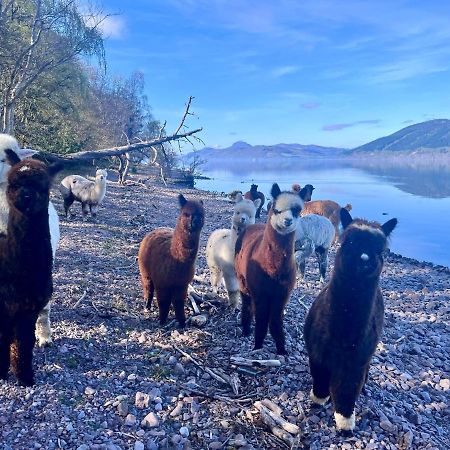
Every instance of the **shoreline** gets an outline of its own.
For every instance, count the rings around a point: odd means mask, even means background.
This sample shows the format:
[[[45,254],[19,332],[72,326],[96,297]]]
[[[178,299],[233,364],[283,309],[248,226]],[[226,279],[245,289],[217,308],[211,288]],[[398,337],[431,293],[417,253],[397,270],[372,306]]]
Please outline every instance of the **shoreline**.
[[[11,376],[7,382],[0,381],[0,434],[5,445],[14,448],[53,448],[123,450],[128,448],[263,449],[286,448],[262,423],[253,402],[267,398],[281,407],[285,418],[300,428],[297,448],[443,449],[450,447],[450,380],[449,329],[450,269],[392,254],[387,256],[381,282],[386,306],[385,331],[371,366],[368,386],[356,405],[357,426],[353,437],[344,437],[336,433],[330,403],[323,408],[313,408],[308,399],[311,382],[301,329],[307,310],[321,288],[315,260],[308,260],[306,278],[292,294],[286,311],[285,326],[289,356],[281,359],[281,367],[254,375],[237,372],[230,363],[230,356],[275,359],[273,340],[268,335],[263,351],[252,352],[252,339],[242,338],[236,313],[227,308],[224,289],[216,296],[212,295],[205,258],[205,241],[214,229],[229,226],[233,206],[207,191],[156,184],[121,186],[108,182],[105,200],[99,211],[98,223],[82,222],[79,203],[74,205],[75,219],[61,222],[61,240],[55,263],[52,315],[53,345],[47,349],[35,348],[36,385],[32,388],[20,388]],[[172,321],[165,327],[158,326],[155,304],[149,314],[144,312],[136,259],[139,243],[148,231],[159,226],[174,226],[178,212],[177,195],[181,190],[187,198],[204,199],[206,212],[193,287],[204,301],[198,305],[208,319],[203,329],[190,326],[181,334]],[[239,396],[189,361],[175,347],[191,355],[204,366],[238,376],[240,381]],[[63,207],[55,188],[52,200],[60,213]],[[146,416],[154,427],[140,425]],[[191,307],[186,303],[187,317],[194,316]],[[138,401],[143,392],[145,401]]]

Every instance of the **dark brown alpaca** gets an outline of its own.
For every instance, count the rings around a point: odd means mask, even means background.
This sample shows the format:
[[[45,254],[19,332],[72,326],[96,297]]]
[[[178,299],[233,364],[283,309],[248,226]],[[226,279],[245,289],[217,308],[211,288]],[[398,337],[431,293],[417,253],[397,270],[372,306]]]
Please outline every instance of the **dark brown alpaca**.
[[[302,189],[299,184],[295,183],[294,182],[291,189],[295,192],[299,194],[304,200],[304,202],[310,202],[312,197],[312,194],[314,190],[315,189],[313,185],[309,184],[306,184]]]
[[[12,167],[8,175],[7,199],[10,209],[6,236],[1,234],[0,241],[0,379],[7,379],[9,364],[21,385],[30,386],[34,384],[34,375],[32,365],[32,356],[35,343],[35,326],[39,313],[49,301],[53,291],[52,278],[52,264],[53,260],[50,236],[48,208],[49,202],[49,192],[54,175],[61,169],[60,165],[47,166],[41,162],[33,160],[25,160],[21,162],[14,152],[6,150],[8,162]]]
[[[258,190],[258,185],[252,183],[250,191],[248,191],[244,194],[244,198],[247,199],[254,201],[258,199],[262,200],[261,201],[260,205],[257,209],[255,217],[260,219],[260,213],[263,206],[265,202],[265,197],[263,193],[259,191]]]
[[[310,370],[313,380],[311,400],[318,404],[324,404],[330,395],[335,409],[335,419],[337,428],[344,430],[353,430],[355,423],[354,409],[356,401],[367,379],[370,362],[382,332],[384,313],[384,305],[379,280],[383,265],[383,254],[386,249],[387,238],[396,226],[398,219],[392,219],[382,225],[358,219],[353,221],[348,211],[342,207],[340,215],[344,229],[341,239],[341,246],[337,251],[334,269],[330,282],[320,293],[308,312],[304,328],[304,335],[309,358]]]
[[[185,326],[184,302],[187,295],[188,284],[192,281],[195,270],[195,263],[199,245],[200,233],[204,223],[204,210],[202,202],[186,200],[181,193],[178,198],[181,209],[175,229],[165,228],[160,228],[148,233],[141,243],[138,256],[138,261],[146,308],[150,309],[155,290],[159,309],[159,317],[161,325],[166,322],[171,304],[174,306],[176,318],[181,328]]]
[[[272,186],[273,207],[270,211],[267,224],[249,225],[239,237],[236,244],[235,268],[240,287],[242,302],[242,326],[244,335],[249,335],[253,311],[255,315],[255,349],[261,349],[269,327],[276,344],[277,354],[286,354],[283,324],[283,310],[289,298],[295,283],[296,269],[294,258],[294,243],[295,231],[303,203],[302,199],[297,195],[291,192],[281,192],[277,184]]]

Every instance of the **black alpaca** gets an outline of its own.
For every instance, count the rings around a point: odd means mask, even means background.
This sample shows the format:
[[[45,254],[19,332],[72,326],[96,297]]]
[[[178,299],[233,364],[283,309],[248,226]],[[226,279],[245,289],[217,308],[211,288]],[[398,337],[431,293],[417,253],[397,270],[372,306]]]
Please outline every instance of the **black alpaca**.
[[[348,211],[342,207],[340,215],[344,231],[341,238],[341,246],[337,252],[333,274],[329,283],[320,293],[308,312],[304,328],[304,335],[309,358],[310,370],[314,382],[310,397],[314,403],[324,404],[331,395],[335,411],[336,427],[343,430],[353,430],[355,423],[354,406],[367,379],[370,362],[382,332],[384,313],[384,305],[379,280],[383,265],[383,254],[386,250],[387,238],[397,224],[397,219],[392,219],[382,225],[358,219],[353,221]]]
[[[7,379],[9,364],[21,385],[30,386],[35,382],[32,365],[32,356],[35,343],[35,330],[38,314],[48,302],[52,294],[52,251],[50,237],[48,208],[50,187],[53,177],[60,169],[61,165],[52,165],[48,167],[43,163],[35,160],[25,160],[21,162],[14,152],[6,150],[8,162],[12,167],[8,175],[7,199],[10,209],[6,236],[0,235],[0,379]]]

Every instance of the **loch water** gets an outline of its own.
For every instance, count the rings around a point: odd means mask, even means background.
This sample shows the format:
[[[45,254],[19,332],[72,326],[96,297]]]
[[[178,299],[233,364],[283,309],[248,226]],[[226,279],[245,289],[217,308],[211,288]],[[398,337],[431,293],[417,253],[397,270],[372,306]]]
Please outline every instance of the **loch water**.
[[[196,181],[196,188],[212,191],[228,193],[236,189],[246,192],[252,183],[256,183],[269,200],[272,183],[277,182],[282,189],[289,189],[294,182],[304,185],[309,183],[314,185],[313,200],[328,199],[336,201],[343,206],[350,202],[352,206],[352,216],[383,222],[396,216],[399,223],[392,236],[390,247],[393,252],[419,260],[450,267],[450,168],[442,165],[408,163],[407,161],[357,161],[347,160],[298,162],[294,161],[273,161],[262,164],[234,163],[222,164],[206,164],[201,173],[211,179],[200,179]]]

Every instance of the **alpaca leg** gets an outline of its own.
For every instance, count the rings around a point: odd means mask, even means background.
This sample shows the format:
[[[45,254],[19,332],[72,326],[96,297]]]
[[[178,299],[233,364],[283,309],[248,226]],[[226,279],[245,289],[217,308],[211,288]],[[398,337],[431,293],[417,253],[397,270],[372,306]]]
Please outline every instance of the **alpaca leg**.
[[[45,307],[41,311],[38,316],[36,324],[36,336],[39,346],[43,346],[50,345],[52,342],[51,334],[50,317],[50,313],[51,305],[50,300]]]
[[[261,349],[263,346],[264,340],[267,334],[269,323],[270,310],[269,303],[269,299],[260,299],[260,303],[257,305],[255,305],[255,343],[254,350]]]
[[[236,308],[238,306],[240,298],[239,288],[239,284],[236,276],[234,271],[234,269],[232,273],[228,273],[224,272],[224,279],[226,288],[228,293],[229,303],[232,308]]]
[[[32,365],[33,350],[35,343],[35,327],[37,317],[31,313],[19,318],[15,326],[15,335],[11,347],[11,365],[13,373],[15,374],[20,384],[26,386],[32,386],[34,383],[34,375]]]
[[[283,326],[283,317],[284,307],[282,303],[276,303],[272,305],[270,319],[269,328],[270,326],[270,332],[276,344],[277,354],[282,355],[287,355],[287,352],[285,348],[285,338]]]
[[[219,285],[220,285],[222,278],[222,272],[220,268],[216,266],[212,266],[211,268],[210,266],[210,280],[212,288],[214,294],[217,294]]]
[[[0,379],[7,379],[10,362],[10,351],[11,331],[10,327],[2,320],[0,324]]]
[[[334,414],[337,428],[341,430],[353,430],[355,426],[355,415],[354,410],[356,401],[361,391],[365,377],[365,368],[361,369],[355,370],[347,370],[345,373],[341,372],[335,376],[332,376],[330,386],[331,395],[335,410]]]
[[[169,289],[156,289],[157,300],[159,309],[159,316],[160,324],[163,325],[166,323],[168,316],[170,308],[171,302],[171,293]]]
[[[87,220],[87,218],[89,211],[89,207],[87,203],[83,202],[82,203],[82,211],[83,221]]]
[[[70,211],[70,207],[71,207],[74,201],[74,200],[73,196],[69,196],[71,197],[64,198],[64,204],[65,216],[67,220],[68,215]]]
[[[148,311],[150,311],[154,294],[154,285],[152,281],[149,276],[147,276],[141,275],[141,280],[143,288],[143,295],[145,304],[144,308]]]
[[[252,301],[250,296],[241,292],[242,304],[241,319],[242,331],[244,336],[249,336],[251,331],[252,313]]]
[[[92,217],[96,220],[97,217],[98,205],[89,205],[90,212]]]
[[[326,273],[328,262],[328,249],[324,249],[323,247],[317,247],[315,251],[317,257],[319,268],[320,276],[320,280],[322,283],[325,281]]]
[[[315,363],[310,358],[309,363],[310,367],[310,371],[313,381],[313,385],[312,389],[310,393],[310,400],[314,403],[319,405],[323,405],[328,401],[330,394],[329,388],[330,382],[330,374],[328,370],[319,364]]]
[[[186,320],[184,307],[185,305],[185,300],[187,296],[187,289],[179,289],[175,290],[172,294],[172,301],[175,312],[175,315],[178,322],[180,328],[185,328],[185,324]]]

